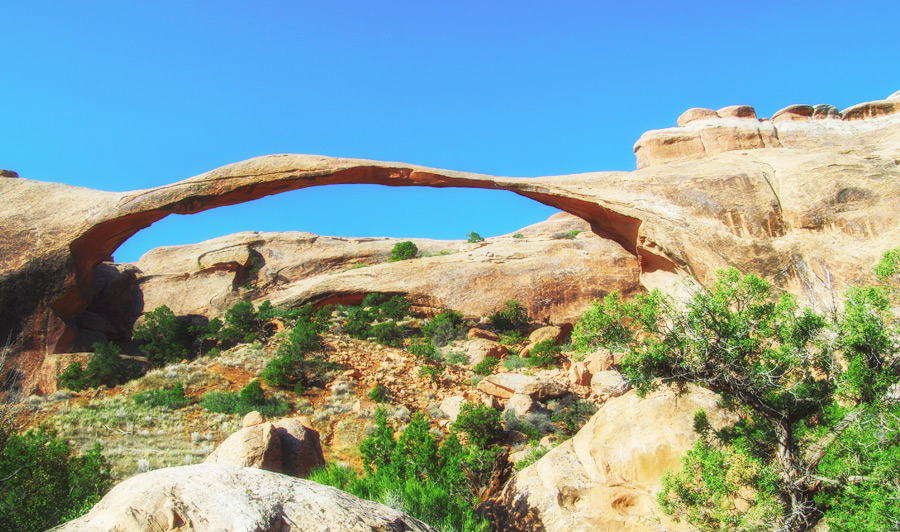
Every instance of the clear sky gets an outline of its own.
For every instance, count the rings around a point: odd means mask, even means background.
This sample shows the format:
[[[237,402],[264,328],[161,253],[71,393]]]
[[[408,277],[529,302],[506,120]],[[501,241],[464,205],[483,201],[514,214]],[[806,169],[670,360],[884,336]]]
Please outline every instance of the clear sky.
[[[632,145],[644,130],[669,127],[686,108],[749,104],[763,117],[794,103],[830,103],[841,109],[858,102],[881,99],[900,89],[900,30],[896,25],[897,0],[880,2],[504,1],[208,1],[0,1],[0,167],[18,171],[22,177],[118,191],[162,185],[253,156],[275,153],[306,153],[396,161],[497,175],[532,176],[635,168]],[[554,210],[506,192],[334,186],[303,190],[190,216],[171,216],[138,234],[117,251],[116,260],[129,262],[155,246],[195,242],[243,230],[297,230],[329,235],[461,238],[470,230],[492,237],[547,218]]]

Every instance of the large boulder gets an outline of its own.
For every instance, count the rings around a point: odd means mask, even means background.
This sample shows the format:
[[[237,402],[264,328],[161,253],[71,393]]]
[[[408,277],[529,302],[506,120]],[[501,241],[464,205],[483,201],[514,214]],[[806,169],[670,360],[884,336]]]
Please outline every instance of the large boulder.
[[[206,459],[203,463],[231,465],[258,468],[297,477],[307,477],[314,467],[324,466],[325,462],[318,432],[306,426],[298,419],[289,418],[272,423],[265,422],[246,426],[230,436],[217,447]]]
[[[486,394],[502,399],[510,399],[516,394],[525,395],[535,400],[542,401],[560,397],[567,394],[568,390],[565,384],[555,380],[532,375],[528,375],[516,373],[502,373],[488,376],[481,380],[477,386],[478,390]]]
[[[721,427],[732,418],[717,407],[717,395],[705,390],[694,389],[678,398],[670,388],[652,393],[641,400],[634,391],[606,402],[574,438],[563,443],[534,464],[520,472],[487,507],[499,523],[498,531],[586,532],[591,531],[642,532],[653,529],[656,518],[661,518],[661,525],[668,530],[690,530],[685,524],[676,523],[664,516],[655,501],[664,471],[679,469],[681,456],[698,439],[693,429],[694,412],[703,407],[714,427]]]
[[[434,530],[421,522],[381,504],[363,500],[331,487],[258,469],[224,465],[201,464],[197,465],[161,469],[135,476],[117,485],[86,515],[56,528],[54,532],[137,532],[173,530],[197,532],[248,532],[319,531],[370,532],[374,530],[389,532],[425,532]]]

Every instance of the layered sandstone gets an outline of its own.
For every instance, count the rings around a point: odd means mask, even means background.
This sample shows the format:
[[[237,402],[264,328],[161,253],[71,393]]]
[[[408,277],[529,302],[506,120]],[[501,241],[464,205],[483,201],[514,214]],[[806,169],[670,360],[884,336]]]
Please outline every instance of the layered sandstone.
[[[84,317],[104,288],[97,285],[97,268],[131,235],[171,213],[188,214],[310,186],[356,183],[402,186],[461,187],[510,191],[584,218],[595,235],[614,241],[639,261],[641,283],[646,287],[667,285],[680,276],[692,274],[704,283],[717,269],[729,266],[764,276],[795,293],[814,296],[821,286],[839,291],[849,284],[865,280],[875,260],[900,239],[897,196],[900,191],[900,115],[896,111],[897,99],[893,98],[851,107],[841,117],[826,109],[782,113],[796,119],[760,122],[746,109],[723,109],[719,119],[700,116],[679,128],[647,133],[638,143],[639,170],[532,178],[509,178],[434,169],[405,164],[304,155],[272,155],[232,164],[182,181],[152,189],[119,193],[99,191],[23,178],[0,179],[4,208],[0,215],[0,337],[10,339],[14,364],[33,381],[45,353],[72,351],[87,322],[99,323],[95,316]],[[134,283],[134,272],[110,272],[104,283]],[[210,257],[199,265],[239,263],[245,255]],[[296,286],[300,298],[314,297],[308,286]]]
[[[628,294],[640,289],[640,261],[613,241],[597,237],[583,220],[561,212],[548,220],[516,231],[520,238],[507,235],[471,245],[464,241],[413,240],[423,257],[390,263],[390,250],[400,239],[324,237],[309,233],[240,233],[194,245],[159,248],[147,253],[133,266],[137,269],[136,286],[142,304],[136,313],[149,311],[165,303],[178,315],[218,316],[242,298],[260,302],[268,299],[277,306],[299,306],[304,304],[359,303],[368,292],[402,295],[410,299],[418,313],[434,314],[450,307],[473,319],[500,309],[505,301],[513,298],[525,305],[533,319],[572,323],[595,299],[615,290]],[[574,240],[560,239],[559,234],[582,231]]]

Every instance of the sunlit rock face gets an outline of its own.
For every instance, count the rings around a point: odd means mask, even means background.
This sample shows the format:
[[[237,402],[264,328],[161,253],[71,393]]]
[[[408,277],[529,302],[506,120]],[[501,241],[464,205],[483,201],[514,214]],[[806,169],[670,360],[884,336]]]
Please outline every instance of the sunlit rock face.
[[[837,291],[864,279],[883,250],[896,246],[900,232],[897,197],[900,186],[900,118],[895,94],[886,100],[857,105],[839,112],[824,106],[791,106],[769,121],[757,119],[744,105],[691,114],[681,127],[645,133],[635,146],[639,170],[632,172],[604,172],[534,178],[510,178],[426,168],[407,164],[305,155],[271,155],[239,162],[172,184],[146,190],[112,193],[16,177],[0,179],[4,208],[0,214],[0,337],[9,339],[12,362],[32,388],[45,353],[71,351],[84,342],[88,324],[99,324],[96,298],[111,294],[110,283],[137,283],[138,271],[116,271],[97,276],[98,268],[120,244],[141,229],[170,214],[189,214],[310,186],[357,183],[396,186],[464,187],[511,191],[585,219],[593,233],[620,246],[637,265],[642,287],[668,286],[683,275],[694,275],[702,282],[709,280],[717,269],[730,266],[767,277],[793,293],[815,298],[823,278]],[[275,285],[270,299],[291,302],[325,300],[339,289],[357,293],[376,265],[349,275],[329,289],[311,287],[308,278]],[[241,250],[202,259],[198,267],[224,268],[244,260]],[[530,308],[545,308],[549,318],[575,311],[534,302],[542,296],[534,293],[508,296],[528,300]],[[448,292],[417,303],[424,307],[444,304],[479,310],[478,304],[455,301]],[[458,283],[479,290],[487,287],[468,278]],[[125,299],[114,304],[142,308],[142,301]],[[471,250],[471,259],[488,265],[490,257],[477,258],[478,249]],[[563,271],[567,260],[558,267],[551,263],[542,270]],[[397,292],[414,293],[396,285]],[[441,259],[453,262],[455,254]]]

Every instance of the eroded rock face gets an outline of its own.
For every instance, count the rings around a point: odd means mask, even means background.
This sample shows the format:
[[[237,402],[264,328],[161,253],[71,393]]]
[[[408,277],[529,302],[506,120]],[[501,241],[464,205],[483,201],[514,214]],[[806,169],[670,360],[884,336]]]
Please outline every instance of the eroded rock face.
[[[374,530],[389,532],[425,532],[434,530],[417,520],[381,504],[363,500],[331,487],[258,469],[223,465],[202,464],[162,469],[135,476],[117,485],[86,515],[53,530],[60,532],[143,532],[149,530],[178,530],[195,532],[242,531],[264,532],[336,530],[351,532],[370,532]]]
[[[615,289],[627,294],[641,289],[639,261],[616,243],[594,235],[585,221],[561,212],[548,220],[516,231],[523,237],[501,236],[477,244],[412,238],[420,251],[434,256],[389,263],[390,250],[400,239],[323,237],[309,233],[240,233],[192,245],[155,248],[133,265],[139,272],[136,282],[145,313],[165,303],[178,315],[220,316],[235,303],[247,297],[258,303],[267,299],[280,306],[332,303],[356,304],[369,292],[400,294],[410,299],[417,312],[432,315],[450,307],[473,319],[498,310],[508,298],[524,303],[533,319],[572,323],[595,299]],[[552,235],[576,230],[583,231],[575,240],[555,239]]]
[[[688,273],[707,283],[718,269],[729,266],[766,277],[795,294],[816,296],[818,278],[830,278],[836,291],[869,278],[871,267],[885,250],[900,242],[900,115],[894,98],[846,108],[841,119],[817,119],[815,110],[802,120],[764,121],[739,116],[747,111],[723,110],[727,118],[701,117],[679,128],[648,132],[635,145],[639,171],[605,172],[534,178],[509,178],[434,169],[405,164],[304,155],[271,155],[233,164],[176,183],[148,190],[114,193],[18,178],[0,180],[4,208],[0,213],[0,338],[12,338],[11,361],[26,377],[26,386],[33,389],[44,354],[73,351],[86,324],[79,318],[94,303],[96,268],[135,232],[172,213],[188,214],[311,186],[354,183],[399,186],[463,187],[510,191],[560,209],[586,220],[594,234],[619,244],[639,266],[640,282],[646,288],[666,286]],[[250,272],[242,252],[213,255],[200,261],[205,270],[223,269],[223,277],[233,283],[237,271]],[[291,300],[314,299],[321,290],[301,279],[283,295]],[[341,285],[358,293],[380,266],[359,269]],[[491,263],[486,251],[473,247],[471,259]],[[566,261],[545,266],[557,272],[565,271]],[[559,293],[533,296],[558,299]],[[95,318],[92,326],[106,327]]]
[[[498,521],[500,531],[582,532],[601,530],[641,532],[649,529],[660,516],[665,530],[690,530],[684,523],[675,523],[664,515],[655,502],[655,496],[661,487],[661,477],[666,470],[678,469],[681,455],[697,441],[693,426],[694,411],[702,407],[718,429],[729,419],[718,407],[716,395],[703,389],[693,389],[690,393],[677,398],[671,390],[654,392],[642,401],[634,392],[607,401],[573,439],[564,442],[534,464],[520,472],[488,506]]]

